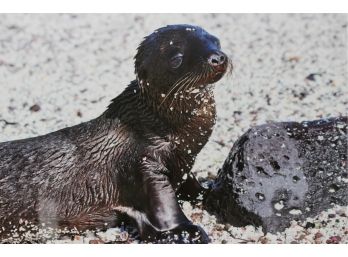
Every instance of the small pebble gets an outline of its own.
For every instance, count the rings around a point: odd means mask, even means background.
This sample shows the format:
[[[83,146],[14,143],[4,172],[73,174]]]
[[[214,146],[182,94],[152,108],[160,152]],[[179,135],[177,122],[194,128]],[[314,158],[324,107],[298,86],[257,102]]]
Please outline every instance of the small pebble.
[[[89,244],[104,244],[104,242],[103,241],[98,239],[93,239],[95,240],[89,240]]]
[[[332,236],[325,242],[328,244],[339,244],[340,240],[341,242],[341,237],[339,236]]]
[[[32,112],[37,112],[41,110],[41,109],[40,105],[36,104],[33,105],[28,109]]]

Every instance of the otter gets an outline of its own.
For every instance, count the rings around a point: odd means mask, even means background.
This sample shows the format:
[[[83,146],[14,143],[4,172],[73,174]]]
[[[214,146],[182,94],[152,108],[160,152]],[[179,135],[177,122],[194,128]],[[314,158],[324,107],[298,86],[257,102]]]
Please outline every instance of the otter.
[[[136,79],[131,82],[122,93],[112,100],[106,111],[93,120],[37,137],[1,143],[0,148],[0,225],[3,229],[0,233],[7,236],[11,227],[24,221],[61,228],[94,229],[116,226],[117,222],[122,215],[128,216],[137,226],[141,239],[145,241],[184,243],[208,243],[209,238],[202,228],[193,224],[184,214],[180,207],[177,196],[183,199],[194,199],[203,189],[190,172],[196,157],[208,140],[214,126],[216,112],[212,84],[220,80],[230,67],[231,61],[221,50],[219,39],[199,27],[190,25],[170,25],[160,28],[143,39],[134,58]]]

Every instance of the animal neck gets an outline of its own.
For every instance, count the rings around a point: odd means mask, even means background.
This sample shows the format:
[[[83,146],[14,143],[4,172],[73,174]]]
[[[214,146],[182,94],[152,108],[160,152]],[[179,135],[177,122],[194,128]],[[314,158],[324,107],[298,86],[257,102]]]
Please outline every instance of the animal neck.
[[[156,85],[152,86],[140,82],[141,91],[144,97],[147,101],[147,105],[152,107],[152,111],[160,116],[164,120],[165,120],[173,126],[182,126],[195,116],[201,109],[210,109],[215,108],[215,104],[212,86],[203,86],[199,88],[188,87],[188,89],[177,91],[173,90],[172,88],[168,90],[162,90],[159,88],[164,88]]]
[[[176,94],[168,95],[156,89],[161,87],[150,86],[145,82],[139,82],[135,80],[117,97],[112,102],[104,114],[108,117],[118,118],[123,121],[133,126],[156,126],[157,128],[160,126],[174,128],[180,127],[190,122],[197,114],[205,116],[215,116],[215,103],[212,89],[207,87],[193,90],[190,90]]]

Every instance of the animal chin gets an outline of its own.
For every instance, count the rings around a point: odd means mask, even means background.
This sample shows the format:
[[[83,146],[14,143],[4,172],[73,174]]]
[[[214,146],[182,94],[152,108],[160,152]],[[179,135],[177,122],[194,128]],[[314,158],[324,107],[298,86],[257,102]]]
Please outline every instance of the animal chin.
[[[217,71],[212,73],[211,76],[209,76],[207,80],[207,84],[211,84],[216,82],[220,80],[223,76],[225,74],[226,70],[222,71]]]

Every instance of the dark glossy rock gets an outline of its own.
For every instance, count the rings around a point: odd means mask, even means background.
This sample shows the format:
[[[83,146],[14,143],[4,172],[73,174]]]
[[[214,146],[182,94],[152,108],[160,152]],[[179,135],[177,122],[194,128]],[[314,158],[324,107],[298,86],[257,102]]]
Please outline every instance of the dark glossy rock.
[[[205,202],[205,207],[210,211],[216,214],[223,221],[235,226],[240,226],[251,224],[262,226],[265,232],[272,232],[281,231],[290,225],[291,220],[303,220],[307,217],[312,217],[335,205],[348,205],[347,140],[347,117],[341,117],[300,123],[292,122],[270,123],[252,128],[239,138],[234,145],[217,178]]]

